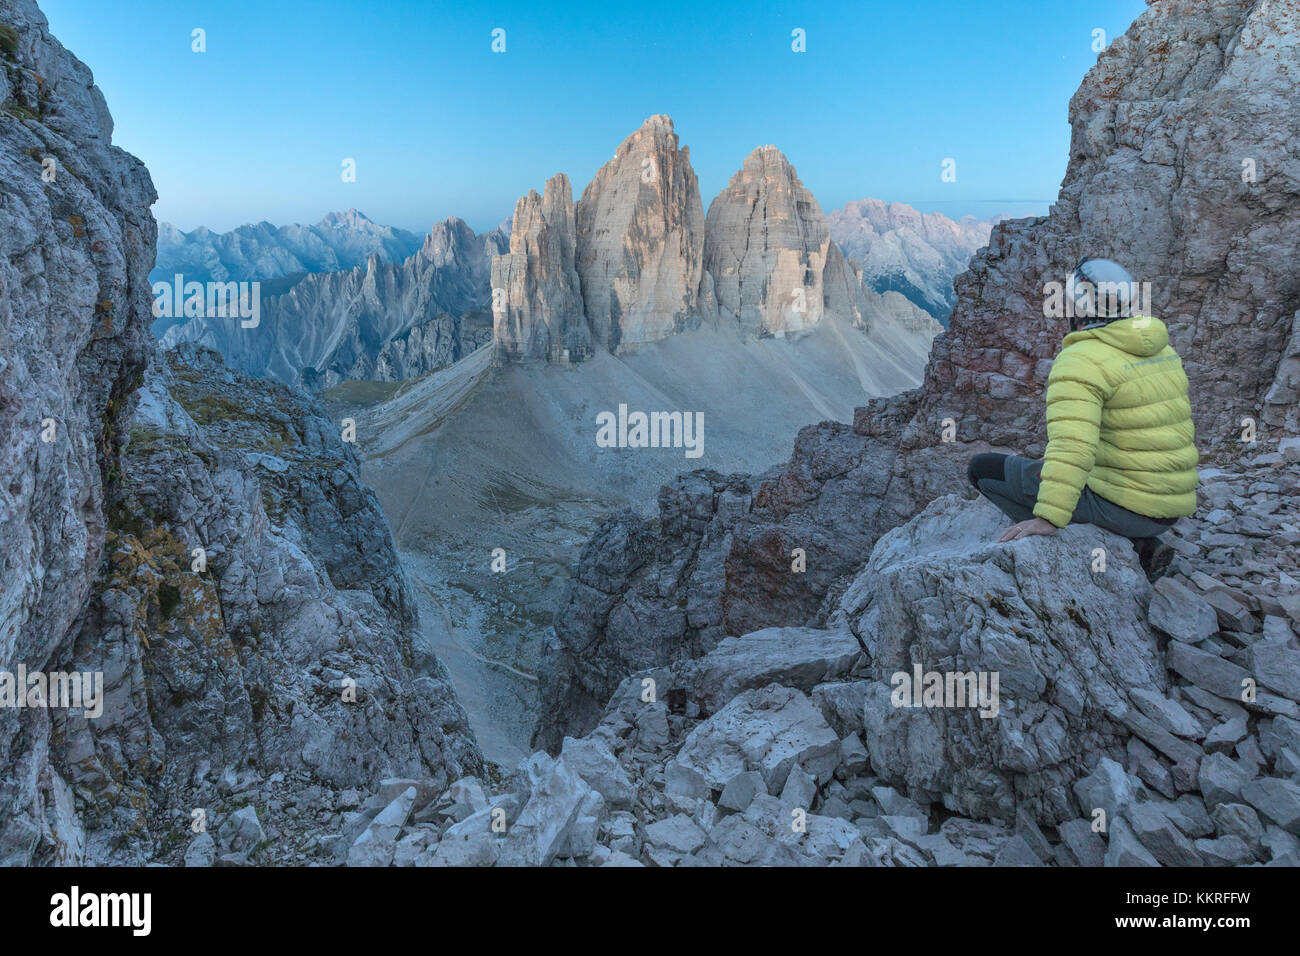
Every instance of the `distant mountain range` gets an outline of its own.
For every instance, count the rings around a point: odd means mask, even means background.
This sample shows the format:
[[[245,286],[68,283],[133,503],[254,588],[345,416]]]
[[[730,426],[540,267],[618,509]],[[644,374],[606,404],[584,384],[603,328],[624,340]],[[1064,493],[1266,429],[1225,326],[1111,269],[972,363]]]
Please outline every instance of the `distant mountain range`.
[[[425,240],[403,229],[378,224],[356,209],[328,214],[316,224],[277,226],[267,222],[245,225],[221,234],[202,227],[186,233],[167,223],[159,223],[158,260],[150,275],[151,281],[168,281],[179,272],[188,281],[261,281],[264,301],[286,294],[309,274],[360,271],[352,280],[332,280],[334,284],[354,289],[360,285],[372,254],[382,263],[401,264],[423,247]],[[874,293],[897,293],[945,325],[954,300],[952,282],[979,248],[987,243],[992,226],[1004,217],[982,220],[968,216],[956,221],[938,213],[922,214],[909,205],[866,198],[827,213],[824,221],[852,271],[861,265],[861,282]],[[202,340],[231,357],[230,345],[206,330],[211,323],[201,318],[190,329],[172,336],[171,341]],[[481,238],[488,264],[492,255],[508,251],[511,219]],[[444,310],[487,308],[486,292],[469,303],[458,297],[438,304]],[[461,265],[481,276],[485,261],[461,245],[473,263],[463,262],[453,253],[442,267]],[[162,318],[155,322],[154,333],[159,337],[185,320]],[[542,223],[541,198],[525,206],[526,214]],[[444,248],[457,245],[445,232],[433,242]],[[268,367],[254,361],[246,370],[265,375]],[[688,265],[699,283],[702,260]],[[326,376],[331,382],[350,375],[347,369]],[[393,334],[405,338],[416,326],[406,325]],[[734,302],[731,314],[751,313]],[[715,244],[708,253],[717,262],[720,254]],[[696,232],[702,233],[703,220],[691,224]],[[382,370],[388,366],[376,356],[370,356]],[[457,239],[466,238],[458,226]],[[779,168],[788,166],[780,156]],[[501,276],[508,287],[509,274]]]
[[[166,349],[185,341],[205,345],[222,353],[229,365],[251,374],[320,389],[348,379],[398,380],[415,377],[455,361],[490,339],[490,289],[488,280],[491,257],[508,247],[508,226],[478,236],[464,221],[451,217],[436,225],[413,253],[401,261],[388,258],[375,249],[354,268],[308,274],[279,295],[262,288],[260,323],[256,329],[244,329],[235,318],[197,317],[175,323],[160,336]],[[378,236],[385,227],[378,227],[358,214],[352,222],[364,224],[359,236]],[[359,241],[339,243],[345,248],[359,248]],[[245,275],[250,281],[260,278],[256,272]]]
[[[377,224],[356,209],[328,214],[314,225],[292,224],[278,227],[266,221],[244,225],[220,234],[202,226],[187,233],[166,222],[159,223],[156,265],[150,274],[151,281],[168,280],[177,272],[194,281],[266,280],[298,273],[342,271],[364,265],[371,254],[378,254],[383,261],[402,262],[421,247],[423,240],[419,235],[399,228]]]
[[[1002,215],[983,221],[970,216],[955,221],[939,213],[923,214],[907,204],[868,198],[849,203],[827,214],[831,235],[847,257],[857,260],[862,266],[864,283],[876,292],[897,291],[945,325],[956,299],[952,281],[965,270],[973,254],[988,243],[993,225],[1007,217]]]
[[[166,222],[159,222],[156,263],[150,274],[150,282],[171,281],[176,274],[184,275],[185,281],[258,281],[271,284],[262,288],[262,295],[281,294],[307,274],[348,270],[365,265],[371,255],[378,255],[381,260],[401,263],[422,247],[422,237],[408,231],[374,222],[356,209],[328,214],[313,226],[296,224],[277,226],[265,221],[241,226],[220,234],[202,226],[187,233]],[[179,321],[165,317],[154,322],[154,335],[159,336]]]
[[[422,242],[406,231],[378,224],[354,209],[329,215],[313,226],[255,224],[224,233],[161,226],[153,280],[261,281],[261,325],[255,333],[229,318],[158,319],[154,330],[168,348],[185,341],[210,345],[238,369],[318,390],[352,379],[392,381],[415,377],[460,359],[492,337],[504,355],[526,359],[579,360],[596,348],[620,353],[697,326],[734,326],[751,338],[801,333],[832,314],[864,330],[883,317],[926,335],[932,319],[945,323],[954,300],[952,282],[989,236],[994,221],[923,214],[904,204],[864,198],[826,215],[779,149],[767,145],[754,150],[705,213],[688,149],[680,145],[670,117],[652,116],[624,142],[578,198],[562,172],[520,199],[512,217],[492,232],[477,235],[459,219],[444,220]]]

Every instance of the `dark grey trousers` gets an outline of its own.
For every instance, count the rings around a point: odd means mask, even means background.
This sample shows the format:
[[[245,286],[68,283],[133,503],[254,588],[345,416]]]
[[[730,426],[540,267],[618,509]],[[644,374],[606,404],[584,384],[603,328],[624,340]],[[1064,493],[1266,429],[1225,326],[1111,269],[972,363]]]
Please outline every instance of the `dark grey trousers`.
[[[973,458],[967,475],[979,492],[1016,523],[1032,518],[1041,480],[1042,461],[1015,456],[1007,456],[985,453]],[[1155,538],[1168,530],[1177,519],[1155,519],[1127,510],[1084,487],[1070,522],[1092,524],[1132,539]],[[1001,459],[1001,475],[999,479],[997,459]]]

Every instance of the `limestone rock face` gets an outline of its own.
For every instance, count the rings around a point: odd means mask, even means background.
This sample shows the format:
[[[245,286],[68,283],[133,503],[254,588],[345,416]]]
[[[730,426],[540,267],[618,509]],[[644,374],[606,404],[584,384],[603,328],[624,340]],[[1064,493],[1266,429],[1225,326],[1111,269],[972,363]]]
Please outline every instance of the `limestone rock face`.
[[[445,331],[456,326],[455,319],[446,313],[441,314],[392,338],[381,348],[375,357],[373,369],[367,377],[375,381],[396,382],[417,378],[449,364]],[[462,334],[460,338],[461,351],[471,352],[476,346]]]
[[[572,360],[590,348],[590,337],[584,316],[582,294],[575,265],[576,245],[575,209],[569,182],[564,174],[556,174],[546,183],[543,197],[532,191],[517,201],[509,253],[493,257],[491,272],[493,295],[494,342],[503,353],[518,358],[561,358],[566,350]]]
[[[146,277],[152,263],[156,229],[149,207],[157,196],[148,173],[138,160],[112,145],[112,119],[88,68],[51,37],[45,18],[32,0],[0,0],[0,22],[13,31],[15,41],[0,48],[0,351],[0,563],[0,671],[45,670],[62,661],[100,564],[105,538],[105,504],[116,470],[113,464],[125,439],[124,398],[137,386],[147,361],[150,292]],[[63,858],[76,857],[81,843],[74,825],[73,798],[50,754],[51,711],[4,706],[0,714],[0,863],[26,863],[38,847]],[[50,826],[58,819],[70,823],[55,833]]]
[[[356,453],[313,403],[281,386],[232,373],[215,354],[183,346],[170,367],[152,362],[149,270],[154,260],[153,187],[142,164],[111,145],[112,120],[87,68],[59,46],[31,0],[0,0],[0,58],[0,409],[0,449],[6,477],[0,500],[0,671],[97,676],[101,696],[0,711],[0,865],[320,860],[319,817],[339,810],[347,790],[371,789],[393,774],[417,774],[437,790],[481,765],[481,756],[439,661],[418,642],[416,609],[376,496],[360,480]],[[188,848],[181,838],[195,808],[205,808],[209,833]]]
[[[373,253],[364,266],[348,271],[311,274],[293,286],[286,294],[262,298],[260,322],[255,328],[243,328],[238,317],[197,317],[168,330],[161,341],[167,349],[185,341],[200,344],[220,352],[232,368],[292,385],[302,384],[313,389],[327,388],[349,379],[375,379],[378,352],[394,339],[420,326],[423,351],[432,356],[436,366],[449,364],[467,353],[459,334],[459,315],[489,306],[491,257],[503,250],[504,237],[499,229],[479,237],[462,220],[451,218],[435,225],[418,251],[402,263],[386,262]]]
[[[828,310],[860,323],[859,287],[838,248],[831,240],[826,218],[812,193],[802,185],[793,167],[775,146],[762,146],[752,152],[724,190],[711,202],[706,222],[704,260],[723,321],[735,321],[749,334],[782,334],[817,324]]]
[[[69,782],[83,798],[88,860],[169,861],[162,844],[175,808],[204,807],[219,820],[239,804],[222,777],[235,777],[280,838],[260,862],[300,861],[311,822],[283,814],[290,798],[306,801],[351,788],[371,789],[389,777],[418,776],[439,790],[482,764],[472,733],[439,660],[419,646],[415,604],[376,496],[359,479],[359,461],[336,427],[308,400],[279,385],[228,371],[215,353],[185,344],[150,371],[131,411],[121,487],[109,507],[107,559],[75,638],[60,650],[65,669],[105,674],[105,712],[96,719],[56,711],[54,759],[68,766]]]
[[[599,170],[577,204],[577,265],[588,324],[596,342],[611,351],[661,339],[694,320],[700,304],[705,224],[697,178],[690,164],[689,148],[681,147],[669,116],[653,115],[618,147],[613,159]]]
[[[897,327],[920,332],[930,338],[936,333],[915,321],[912,314],[917,310],[911,303],[880,295],[863,286],[861,270],[855,261],[845,258],[838,245],[833,240],[828,243],[827,262],[822,278],[824,314],[842,317],[856,327],[869,332],[873,326],[873,317],[887,321],[895,318],[892,312],[897,308],[901,309],[899,316],[906,319],[906,323],[895,323]]]

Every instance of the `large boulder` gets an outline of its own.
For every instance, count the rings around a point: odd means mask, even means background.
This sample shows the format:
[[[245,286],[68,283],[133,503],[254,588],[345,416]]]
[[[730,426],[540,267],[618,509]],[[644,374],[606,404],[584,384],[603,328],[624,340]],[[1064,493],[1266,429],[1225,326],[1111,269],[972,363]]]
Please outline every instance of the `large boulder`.
[[[750,771],[759,771],[770,795],[780,794],[791,771],[797,765],[819,782],[826,782],[839,761],[840,740],[808,697],[797,690],[773,684],[742,693],[716,714],[693,729],[674,758],[677,773],[683,777],[696,778],[711,790],[721,791],[736,775]]]
[[[1056,533],[999,545],[995,539],[1009,521],[990,504],[946,496],[879,541],[866,566],[846,592],[837,614],[867,646],[875,679],[864,704],[865,739],[874,769],[887,781],[930,799],[940,796],[949,809],[983,819],[1012,820],[1022,807],[1044,822],[1056,823],[1076,815],[1069,787],[1098,756],[1119,747],[1130,734],[1124,724],[1133,691],[1162,694],[1166,683],[1158,645],[1146,619],[1151,590],[1129,541],[1092,526],[1073,525]]]
[[[858,639],[847,629],[830,630],[810,628],[768,628],[735,638],[727,638],[700,660],[684,662],[676,671],[674,685],[684,686],[692,699],[706,713],[713,713],[742,691],[772,683],[778,683],[807,692],[820,683],[847,674],[866,658]]]
[[[535,779],[529,798],[504,840],[497,861],[498,866],[544,866],[550,864],[566,846],[584,803],[594,790],[576,771],[570,768],[564,757],[553,761],[541,756],[536,758]]]

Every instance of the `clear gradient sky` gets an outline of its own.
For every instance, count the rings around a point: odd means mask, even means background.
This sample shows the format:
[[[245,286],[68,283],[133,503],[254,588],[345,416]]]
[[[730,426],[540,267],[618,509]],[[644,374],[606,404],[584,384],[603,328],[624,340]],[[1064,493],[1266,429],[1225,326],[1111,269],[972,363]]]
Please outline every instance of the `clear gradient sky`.
[[[625,137],[652,113],[669,113],[698,173],[705,208],[754,146],[780,146],[827,211],[864,196],[901,201],[952,216],[1042,213],[1055,196],[1068,158],[1067,100],[1094,61],[1093,30],[1115,38],[1146,8],[1144,0],[863,0],[842,3],[626,2],[577,3],[399,0],[40,0],[56,37],[91,67],[116,120],[115,142],[144,159],[159,191],[156,216],[187,230],[202,224],[221,231],[251,221],[314,222],[329,211],[356,207],[374,219],[422,234],[437,220],[456,214],[482,232],[513,212],[515,198],[556,172],[567,172],[577,194]],[[205,29],[207,53],[191,52],[191,30]],[[491,31],[506,29],[506,53],[491,52]],[[356,159],[357,182],[341,181],[341,161]],[[943,159],[956,159],[957,182],[941,182]],[[805,30],[807,53],[791,52],[794,28]]]

